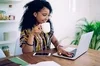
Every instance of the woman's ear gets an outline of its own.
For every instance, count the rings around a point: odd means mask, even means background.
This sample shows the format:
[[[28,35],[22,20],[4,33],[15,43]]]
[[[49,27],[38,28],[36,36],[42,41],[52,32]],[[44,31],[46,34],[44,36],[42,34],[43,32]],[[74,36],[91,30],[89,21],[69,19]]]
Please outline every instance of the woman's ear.
[[[33,14],[35,18],[37,15],[37,13],[35,12]]]

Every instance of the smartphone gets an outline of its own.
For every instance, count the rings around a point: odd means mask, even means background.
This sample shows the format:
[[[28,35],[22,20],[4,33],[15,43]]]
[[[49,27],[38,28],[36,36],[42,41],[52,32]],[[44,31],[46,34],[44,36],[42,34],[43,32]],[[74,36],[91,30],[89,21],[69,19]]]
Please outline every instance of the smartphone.
[[[32,55],[35,56],[50,56],[52,54],[50,53],[42,53],[36,52]]]

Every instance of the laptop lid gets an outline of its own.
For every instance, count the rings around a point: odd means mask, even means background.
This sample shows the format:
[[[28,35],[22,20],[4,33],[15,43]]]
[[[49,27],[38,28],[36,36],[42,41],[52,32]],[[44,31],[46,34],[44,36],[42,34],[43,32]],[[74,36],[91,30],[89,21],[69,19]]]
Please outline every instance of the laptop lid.
[[[89,47],[89,43],[90,44],[93,33],[93,31],[91,32],[89,32],[82,35],[80,39],[79,44],[77,48],[76,55],[75,53],[76,58],[87,51]]]
[[[62,58],[75,59],[77,58],[87,51],[89,47],[89,43],[90,44],[93,33],[93,31],[91,32],[89,32],[82,35],[80,39],[79,44],[76,51],[75,56],[71,58],[72,57],[60,56],[56,53],[52,54],[55,56],[62,57]]]

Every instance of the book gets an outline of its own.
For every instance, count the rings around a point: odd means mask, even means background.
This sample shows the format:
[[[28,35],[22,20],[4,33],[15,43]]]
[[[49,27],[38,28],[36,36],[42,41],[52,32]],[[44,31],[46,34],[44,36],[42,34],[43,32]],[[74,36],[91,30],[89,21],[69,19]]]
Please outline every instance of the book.
[[[9,60],[17,64],[20,64],[20,66],[27,66],[29,64],[27,62],[18,57],[12,57],[14,58],[10,58]]]

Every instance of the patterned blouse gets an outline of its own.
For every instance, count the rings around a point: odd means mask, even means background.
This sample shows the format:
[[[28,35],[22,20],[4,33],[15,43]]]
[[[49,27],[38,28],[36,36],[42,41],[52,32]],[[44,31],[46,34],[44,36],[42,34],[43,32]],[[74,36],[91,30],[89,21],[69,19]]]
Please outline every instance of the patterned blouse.
[[[40,34],[34,36],[33,47],[33,52],[38,52],[36,51],[43,50],[50,49],[51,42],[51,38],[53,34],[53,31],[52,31],[48,33],[43,33],[43,32]],[[26,31],[26,29],[22,31],[21,30],[20,41],[20,45],[21,43],[20,47],[22,47],[22,44],[27,44],[28,36],[28,35],[30,32],[30,30],[28,28]]]

